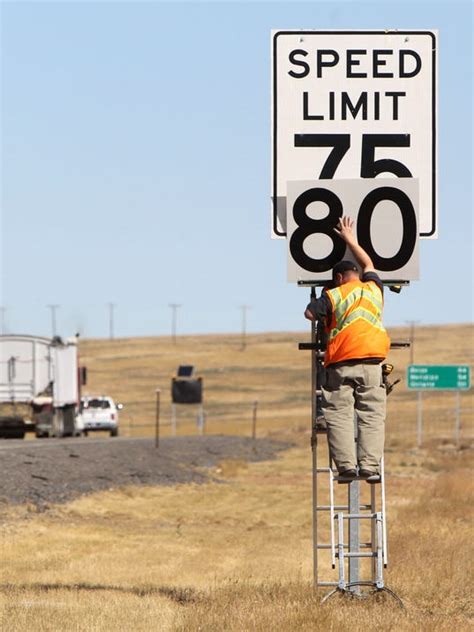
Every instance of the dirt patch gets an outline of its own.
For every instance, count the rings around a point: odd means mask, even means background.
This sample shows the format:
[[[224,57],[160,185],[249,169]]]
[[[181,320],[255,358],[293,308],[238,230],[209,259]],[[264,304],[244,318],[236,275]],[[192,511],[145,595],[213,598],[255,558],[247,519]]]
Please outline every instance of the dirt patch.
[[[153,439],[117,439],[95,440],[81,439],[49,440],[25,442],[1,442],[0,453],[2,487],[0,504],[13,504],[30,503],[42,509],[49,504],[67,502],[83,494],[130,485],[172,485],[180,483],[202,483],[212,479],[211,475],[206,469],[230,460],[243,462],[274,459],[280,451],[290,448],[290,444],[267,439],[253,440],[249,438],[229,436],[209,436],[205,437],[179,437],[161,440],[159,449],[155,449]]]

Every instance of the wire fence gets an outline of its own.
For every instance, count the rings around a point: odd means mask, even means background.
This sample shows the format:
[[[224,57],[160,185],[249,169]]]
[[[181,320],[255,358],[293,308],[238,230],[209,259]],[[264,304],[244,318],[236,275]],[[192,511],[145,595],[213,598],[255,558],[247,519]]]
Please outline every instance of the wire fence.
[[[221,401],[211,401],[203,405],[204,424],[201,424],[201,410],[199,405],[176,405],[174,424],[172,406],[168,401],[161,405],[159,418],[160,434],[167,436],[190,434],[230,434],[246,436],[268,436],[292,432],[301,433],[311,433],[311,416],[310,397],[294,397],[290,399],[282,399],[279,394],[276,398],[260,400],[252,399],[228,402]],[[401,391],[398,395],[391,395],[388,401],[386,425],[386,446],[421,447],[432,444],[454,444],[460,447],[474,441],[474,418],[473,397],[470,392],[454,393],[424,393],[421,414],[416,392]],[[150,404],[146,414],[121,415],[121,434],[125,436],[153,436],[156,432],[156,414]]]
[[[386,433],[388,442],[395,445],[401,442],[410,444],[419,448],[432,444],[454,444],[459,447],[471,443],[474,438],[474,417],[473,398],[471,392],[435,393],[428,393],[424,392],[422,398],[416,393],[410,393],[410,397],[403,396],[390,402],[388,408]]]

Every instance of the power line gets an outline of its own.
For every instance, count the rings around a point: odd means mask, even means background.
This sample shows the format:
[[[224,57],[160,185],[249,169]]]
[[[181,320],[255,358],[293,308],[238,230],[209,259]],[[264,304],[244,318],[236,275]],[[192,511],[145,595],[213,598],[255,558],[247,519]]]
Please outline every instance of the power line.
[[[416,325],[420,323],[422,321],[416,320],[407,320],[406,323],[410,325],[410,364],[414,364],[415,352],[414,354],[415,348],[415,329]]]
[[[246,348],[246,339],[247,317],[247,310],[250,309],[251,305],[245,305],[245,304],[240,306],[240,308],[242,312],[242,322],[241,345],[241,350],[245,350]]]
[[[56,316],[56,310],[61,306],[57,304],[50,304],[46,306],[51,310],[51,321],[52,333],[52,337],[54,337],[57,335]]]
[[[169,304],[169,306],[172,310],[172,326],[171,330],[172,340],[173,344],[176,344],[176,340],[177,320],[177,309],[183,306],[180,304],[171,303],[173,304]]]
[[[114,339],[114,310],[116,306],[116,304],[111,302],[108,303],[109,313],[109,337],[111,340]]]

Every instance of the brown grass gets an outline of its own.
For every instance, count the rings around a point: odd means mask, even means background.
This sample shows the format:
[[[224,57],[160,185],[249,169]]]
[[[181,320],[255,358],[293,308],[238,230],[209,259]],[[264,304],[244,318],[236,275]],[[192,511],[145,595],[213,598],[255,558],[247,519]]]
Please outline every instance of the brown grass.
[[[311,526],[309,454],[303,446],[289,450],[279,462],[221,465],[215,468],[226,484],[186,485],[175,488],[130,488],[92,495],[40,515],[22,510],[22,515],[12,513],[2,532],[2,570],[0,595],[3,603],[3,629],[14,630],[270,630],[379,630],[469,630],[470,615],[468,584],[472,547],[470,533],[472,481],[468,476],[469,453],[434,452],[409,475],[397,472],[398,455],[389,455],[391,475],[388,479],[390,567],[386,574],[387,585],[400,593],[408,609],[402,612],[390,597],[351,603],[336,598],[322,606],[311,588]]]
[[[166,340],[85,341],[81,351],[90,369],[91,388],[114,395],[133,411],[134,421],[152,420],[154,388],[161,385],[166,406],[165,388],[178,362],[194,362],[204,374],[210,431],[250,432],[251,410],[244,421],[232,408],[259,399],[259,433],[289,436],[296,444],[276,461],[249,464],[235,460],[222,461],[212,472],[222,483],[121,489],[94,494],[41,513],[27,506],[5,508],[1,526],[0,629],[15,632],[64,630],[209,631],[378,630],[461,631],[473,628],[469,596],[472,553],[472,477],[469,427],[464,427],[464,449],[456,450],[451,440],[451,428],[439,425],[422,451],[413,448],[414,397],[402,389],[392,398],[388,424],[387,483],[390,564],[384,579],[405,600],[405,612],[389,596],[356,601],[335,597],[322,606],[311,586],[311,461],[308,438],[308,355],[295,349],[299,335],[275,335],[253,337],[246,352],[239,351],[237,338],[225,337],[180,340],[176,349]],[[465,341],[471,329],[451,326],[445,332],[451,342],[436,355],[429,353],[432,338],[442,334],[442,328],[431,328],[417,343],[418,361],[465,363]],[[451,406],[450,393],[435,401],[432,414]],[[396,361],[401,368],[409,353],[401,350]],[[180,430],[195,432],[191,421]],[[463,407],[469,405],[471,395],[463,396]],[[181,359],[180,349],[192,349]],[[152,432],[150,425],[139,432]]]

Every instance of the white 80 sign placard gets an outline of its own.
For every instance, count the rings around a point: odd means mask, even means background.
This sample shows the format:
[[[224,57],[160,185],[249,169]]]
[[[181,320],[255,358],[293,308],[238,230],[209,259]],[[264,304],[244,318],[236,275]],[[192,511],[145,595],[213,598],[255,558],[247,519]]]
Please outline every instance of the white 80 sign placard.
[[[352,258],[345,243],[334,230],[343,214],[354,218],[354,230],[358,241],[371,258],[382,279],[389,280],[412,280],[418,277],[418,242],[417,235],[418,181],[412,178],[397,179],[378,179],[298,181],[288,183],[288,214],[287,219],[288,241],[288,281],[330,279],[332,267],[343,258]]]

